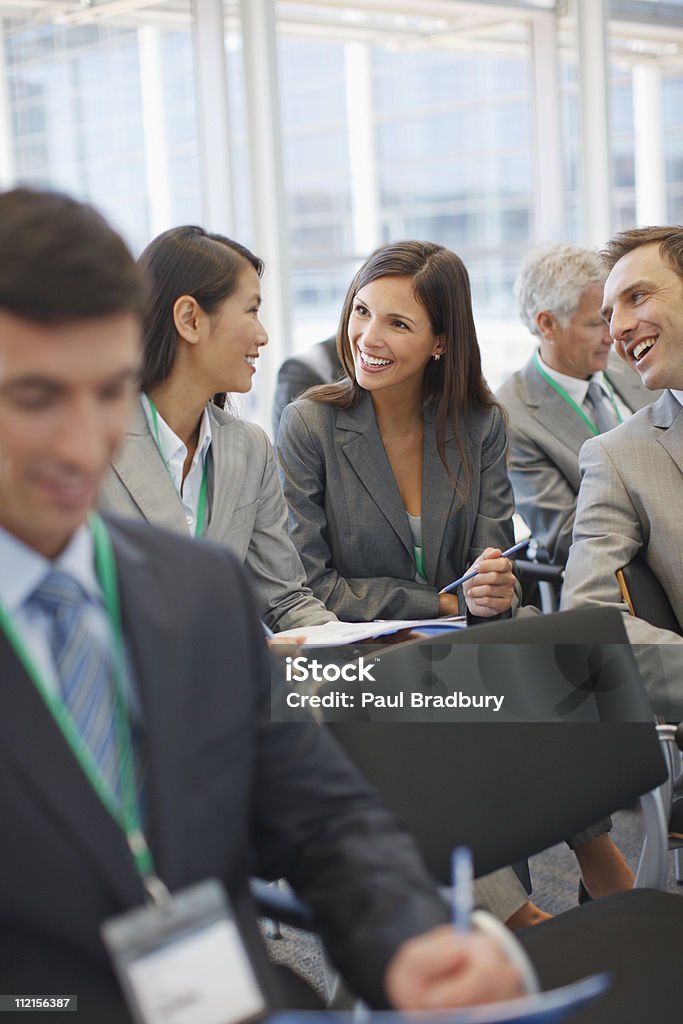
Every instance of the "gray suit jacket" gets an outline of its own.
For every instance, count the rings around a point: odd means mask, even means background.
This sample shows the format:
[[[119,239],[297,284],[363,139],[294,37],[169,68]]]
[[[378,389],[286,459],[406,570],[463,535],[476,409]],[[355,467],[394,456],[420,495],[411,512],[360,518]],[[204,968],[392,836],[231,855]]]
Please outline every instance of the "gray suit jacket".
[[[287,534],[287,511],[280,487],[272,448],[264,432],[256,425],[237,418],[211,405],[209,409],[212,437],[209,476],[209,519],[205,537],[228,547],[247,568],[255,588],[259,615],[273,631],[302,627],[331,620],[335,617],[316,599],[305,585],[301,562]],[[149,429],[142,405],[137,404],[124,444],[114,459],[100,494],[100,505],[105,511],[140,519],[187,536],[188,531],[180,501]]]
[[[666,714],[676,705],[679,717],[683,708],[683,638],[628,615],[614,574],[639,554],[660,582],[679,621],[683,623],[683,530],[680,523],[683,506],[683,410],[672,394],[666,391],[655,404],[642,410],[620,426],[585,443],[580,455],[582,481],[578,500],[573,542],[568,561],[562,599],[562,608],[614,605],[623,609],[630,642],[639,646],[637,656],[649,695],[659,711]]]
[[[363,621],[379,618],[419,618],[439,615],[438,589],[458,577],[487,545],[504,549],[512,543],[513,498],[505,464],[506,435],[500,411],[473,414],[465,432],[472,453],[474,469],[469,496],[464,506],[459,508],[455,490],[440,461],[436,446],[434,417],[425,412],[422,519],[423,546],[428,586],[415,581],[413,545],[407,515],[377,427],[371,397],[365,393],[356,408],[347,410],[303,398],[283,411],[277,449],[283,487],[290,510],[290,532],[304,564],[309,586],[342,620]],[[449,432],[446,442],[447,457],[454,477],[462,483],[462,466],[455,442]]]
[[[517,508],[537,541],[545,546],[554,564],[565,564],[569,550],[580,478],[578,458],[582,444],[593,435],[587,426],[538,372],[532,356],[524,367],[506,380],[497,393],[498,398],[507,410],[509,439],[508,466]],[[647,392],[636,374],[612,352],[606,373],[615,392],[630,410],[635,411],[653,402],[661,393]]]

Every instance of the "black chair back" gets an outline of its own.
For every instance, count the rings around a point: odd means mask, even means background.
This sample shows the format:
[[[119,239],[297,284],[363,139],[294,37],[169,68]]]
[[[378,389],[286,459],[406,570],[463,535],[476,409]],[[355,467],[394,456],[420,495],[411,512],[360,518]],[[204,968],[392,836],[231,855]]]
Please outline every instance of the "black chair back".
[[[666,594],[661,584],[650,568],[640,556],[636,556],[628,565],[616,572],[622,595],[631,613],[657,627],[683,635],[683,631]]]
[[[430,721],[408,721],[406,712],[366,709],[368,721],[338,721],[328,724],[341,744],[392,809],[409,825],[432,872],[443,884],[449,881],[451,849],[462,842],[472,846],[477,874],[483,874],[537,853],[624,807],[666,780],[666,771],[647,698],[617,610],[603,609],[538,616],[477,627],[423,648],[431,651],[431,678],[427,683],[417,672],[426,664],[419,645],[402,645],[382,655],[377,677],[389,678],[393,659],[395,688],[452,687],[477,672],[485,691],[515,696],[520,688],[525,692],[506,721],[449,721],[435,713]]]

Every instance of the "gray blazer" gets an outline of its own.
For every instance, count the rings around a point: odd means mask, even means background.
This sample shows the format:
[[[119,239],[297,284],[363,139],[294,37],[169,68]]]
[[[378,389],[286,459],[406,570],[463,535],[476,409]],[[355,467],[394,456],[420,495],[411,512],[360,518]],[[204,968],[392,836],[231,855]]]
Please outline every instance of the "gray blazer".
[[[486,546],[506,547],[512,543],[513,496],[505,465],[506,434],[499,409],[473,415],[465,432],[472,454],[474,470],[467,502],[460,508],[452,482],[444,470],[437,451],[433,416],[426,411],[423,465],[422,529],[427,585],[416,582],[412,540],[407,515],[377,427],[371,397],[366,392],[356,408],[347,410],[303,398],[284,409],[277,444],[283,490],[290,508],[290,533],[301,557],[310,588],[341,620],[364,621],[376,618],[418,618],[439,615],[438,589],[458,577]],[[446,453],[453,476],[462,483],[463,477],[461,461],[451,432],[447,434]]]
[[[335,617],[317,600],[305,585],[302,564],[287,534],[287,511],[278,480],[272,448],[262,428],[209,405],[212,436],[209,466],[209,518],[205,537],[229,548],[246,566],[255,588],[259,614],[273,631],[302,627],[331,620]],[[141,403],[136,407],[123,445],[114,459],[100,493],[100,505],[106,511],[147,521],[187,536],[188,532],[182,506],[151,433]]]
[[[562,608],[612,605],[623,609],[630,642],[639,645],[637,656],[650,698],[665,715],[674,703],[683,710],[683,638],[628,615],[614,574],[639,554],[659,580],[679,621],[683,622],[683,409],[668,390],[655,404],[642,410],[622,425],[585,443],[580,456],[582,479],[577,506],[573,545],[570,551],[562,597]]]
[[[523,368],[508,378],[496,394],[507,410],[509,439],[508,466],[517,508],[535,537],[547,550],[554,564],[565,564],[569,551],[580,479],[578,457],[582,444],[593,435],[587,426],[538,372],[532,356]],[[632,412],[654,402],[661,393],[647,392],[633,370],[611,352],[607,374],[614,391]]]

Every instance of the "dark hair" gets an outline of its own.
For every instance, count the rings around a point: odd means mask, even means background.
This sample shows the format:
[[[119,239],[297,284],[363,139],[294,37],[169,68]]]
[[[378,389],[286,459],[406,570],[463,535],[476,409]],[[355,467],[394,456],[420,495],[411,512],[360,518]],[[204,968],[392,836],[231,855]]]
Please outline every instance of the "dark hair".
[[[165,380],[170,373],[176,356],[178,338],[173,315],[173,305],[182,294],[192,296],[207,314],[213,313],[237,288],[239,277],[246,264],[250,264],[261,277],[264,267],[263,262],[242,245],[222,235],[209,233],[197,226],[181,226],[163,232],[146,247],[138,260],[147,289],[147,300],[143,320],[144,347],[141,390],[147,391]],[[224,405],[225,395],[214,396],[215,404]]]
[[[93,207],[60,193],[18,188],[0,194],[0,309],[30,321],[47,324],[55,324],[129,311],[141,317],[144,303],[141,279],[132,256],[122,238]]]
[[[609,272],[621,258],[630,252],[644,245],[658,242],[661,255],[667,259],[672,268],[679,276],[683,277],[683,226],[649,226],[647,227],[635,228],[616,234],[599,254]]]
[[[419,241],[403,241],[385,245],[374,252],[357,272],[348,290],[342,310],[337,336],[337,351],[348,379],[310,389],[305,396],[345,408],[351,408],[359,402],[363,390],[357,382],[347,329],[356,293],[369,283],[383,277],[406,277],[411,279],[415,295],[427,312],[433,334],[443,336],[445,350],[440,360],[430,360],[425,369],[423,387],[424,403],[435,410],[437,448],[442,463],[463,501],[468,495],[471,483],[472,465],[465,434],[469,412],[476,410],[488,410],[497,404],[482,375],[480,354],[473,317],[469,277],[465,266],[456,254],[440,245]],[[450,420],[464,469],[464,488],[459,488],[448,466],[445,451],[445,432]]]

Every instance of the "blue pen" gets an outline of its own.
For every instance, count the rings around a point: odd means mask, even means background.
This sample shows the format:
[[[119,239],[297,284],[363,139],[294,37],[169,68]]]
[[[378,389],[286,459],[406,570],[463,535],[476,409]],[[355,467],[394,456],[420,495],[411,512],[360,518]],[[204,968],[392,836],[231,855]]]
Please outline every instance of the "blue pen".
[[[456,589],[464,583],[475,577],[479,573],[479,569],[473,569],[458,579],[455,580],[439,591],[440,594],[449,593]],[[508,549],[502,553],[501,557],[510,557],[524,548],[530,543],[531,538],[527,538]]]
[[[464,846],[458,846],[452,851],[451,860],[451,902],[452,924],[459,932],[468,932],[471,928],[471,915],[474,903],[473,892],[473,864],[471,848]]]

